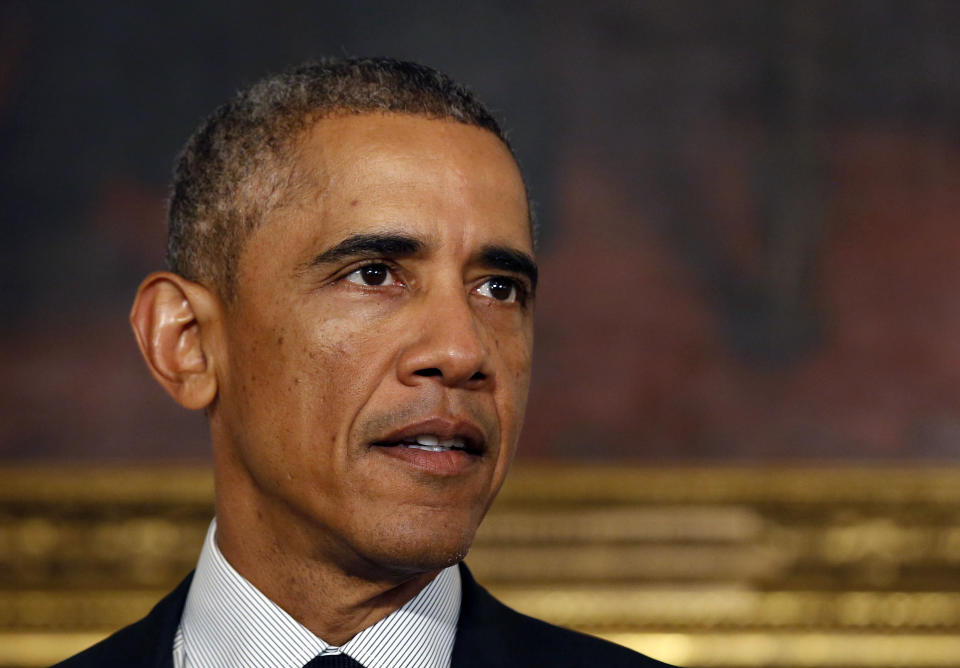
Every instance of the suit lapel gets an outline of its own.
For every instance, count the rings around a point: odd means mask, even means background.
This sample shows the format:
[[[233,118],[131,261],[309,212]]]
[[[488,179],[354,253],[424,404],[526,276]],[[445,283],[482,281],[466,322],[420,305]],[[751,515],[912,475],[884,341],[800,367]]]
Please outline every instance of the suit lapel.
[[[170,594],[159,602],[145,618],[124,630],[128,634],[123,643],[130,653],[127,665],[148,668],[173,668],[173,657],[172,650],[174,637],[180,621],[193,574],[191,572]]]
[[[468,568],[461,562],[460,569],[462,588],[462,597],[460,613],[457,625],[457,632],[451,659],[451,668],[481,668],[511,666],[516,664],[508,651],[502,627],[507,621],[504,616],[505,608],[474,580]]]

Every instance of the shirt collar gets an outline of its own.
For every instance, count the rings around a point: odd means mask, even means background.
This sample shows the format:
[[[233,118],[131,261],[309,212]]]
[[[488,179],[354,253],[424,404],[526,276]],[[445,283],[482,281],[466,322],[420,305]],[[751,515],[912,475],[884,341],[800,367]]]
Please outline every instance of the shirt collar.
[[[332,646],[313,634],[257,589],[229,564],[215,543],[216,520],[209,527],[189,592],[178,632],[187,664],[192,667],[258,668],[267,665],[283,668],[300,668],[317,655],[345,653],[368,668],[395,668],[406,666],[449,668],[461,599],[460,573],[456,565],[445,569],[416,596],[400,608],[339,647]]]

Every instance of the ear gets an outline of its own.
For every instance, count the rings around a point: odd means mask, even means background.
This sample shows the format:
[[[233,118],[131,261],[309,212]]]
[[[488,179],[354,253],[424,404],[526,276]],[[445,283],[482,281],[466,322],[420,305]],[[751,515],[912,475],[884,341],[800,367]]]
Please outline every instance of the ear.
[[[218,297],[205,287],[169,272],[155,272],[147,277],[140,286],[129,317],[142,354],[153,376],[178,403],[189,409],[205,409],[216,399],[218,385],[214,365],[215,358],[213,330],[219,318],[220,306]]]

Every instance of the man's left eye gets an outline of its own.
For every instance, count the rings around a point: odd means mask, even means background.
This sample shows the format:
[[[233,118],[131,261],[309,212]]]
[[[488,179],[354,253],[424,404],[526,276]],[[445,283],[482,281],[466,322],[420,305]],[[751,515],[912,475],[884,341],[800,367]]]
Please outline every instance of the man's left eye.
[[[343,277],[349,282],[363,286],[371,286],[392,285],[397,283],[397,281],[388,265],[380,263],[364,265]]]
[[[504,277],[494,277],[487,280],[482,284],[477,289],[480,294],[486,297],[499,301],[512,303],[518,301],[519,293],[517,282],[512,279]]]

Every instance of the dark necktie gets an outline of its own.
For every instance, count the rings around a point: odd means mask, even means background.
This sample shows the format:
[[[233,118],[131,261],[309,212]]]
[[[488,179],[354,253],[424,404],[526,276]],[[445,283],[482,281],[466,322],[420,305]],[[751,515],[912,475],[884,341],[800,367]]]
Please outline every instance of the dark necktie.
[[[303,668],[364,668],[363,665],[345,654],[340,654],[336,655],[325,655],[317,656],[306,664]]]

